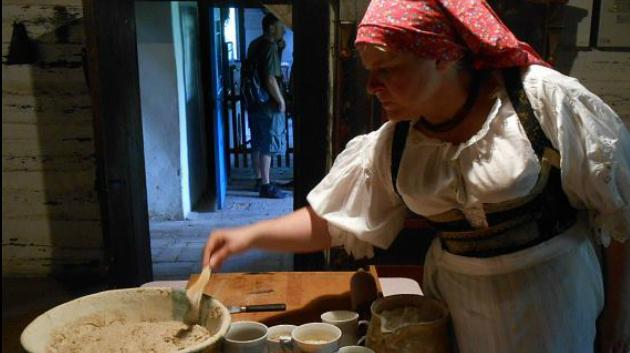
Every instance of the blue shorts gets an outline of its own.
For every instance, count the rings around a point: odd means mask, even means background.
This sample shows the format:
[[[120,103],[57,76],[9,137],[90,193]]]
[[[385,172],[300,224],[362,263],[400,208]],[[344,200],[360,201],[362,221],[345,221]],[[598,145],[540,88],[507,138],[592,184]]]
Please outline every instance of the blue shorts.
[[[286,152],[286,121],[285,114],[276,110],[275,105],[270,102],[255,110],[248,111],[248,119],[251,135],[251,144],[253,152],[259,152],[266,155],[281,154]]]

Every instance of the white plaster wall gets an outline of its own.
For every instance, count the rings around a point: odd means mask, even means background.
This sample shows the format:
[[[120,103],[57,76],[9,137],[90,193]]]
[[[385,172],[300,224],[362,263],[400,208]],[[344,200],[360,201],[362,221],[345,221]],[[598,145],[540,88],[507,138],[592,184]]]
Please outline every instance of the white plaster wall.
[[[178,69],[177,75],[180,82],[179,93],[180,129],[182,164],[183,178],[188,178],[182,182],[187,185],[182,190],[184,200],[184,216],[199,203],[207,194],[210,186],[208,153],[207,120],[204,114],[203,99],[204,95],[202,85],[199,38],[198,11],[196,3],[178,3],[173,5],[174,36],[176,49],[176,58]]]
[[[101,273],[103,269],[102,231],[99,205],[95,188],[95,166],[93,120],[89,95],[83,72],[81,50],[84,46],[83,12],[80,0],[2,0],[2,272],[3,276],[18,276],[69,275],[79,273]],[[13,30],[13,21],[23,22],[31,39],[35,40],[40,53],[38,62],[31,65],[5,65]]]
[[[144,2],[136,2],[136,21],[138,57],[144,144],[148,210],[151,219],[183,219],[182,188],[182,174],[180,166],[180,130],[178,102],[177,75],[171,20],[171,5],[167,2]]]

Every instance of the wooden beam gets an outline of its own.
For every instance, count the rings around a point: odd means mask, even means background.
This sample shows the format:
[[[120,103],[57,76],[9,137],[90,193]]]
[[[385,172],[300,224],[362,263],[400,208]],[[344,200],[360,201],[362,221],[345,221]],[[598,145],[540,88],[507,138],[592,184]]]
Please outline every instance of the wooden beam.
[[[329,99],[328,95],[329,85],[329,1],[317,0],[300,0],[293,3],[294,58],[295,102],[295,163],[294,172],[295,178],[294,209],[307,205],[306,197],[308,193],[326,174],[326,164],[328,148],[327,135],[329,123]],[[295,270],[306,270],[321,269],[323,265],[323,253],[305,255],[296,255],[294,263]]]
[[[91,96],[93,104],[97,166],[97,188],[100,196],[106,258],[112,286],[117,287],[137,286],[152,280],[152,267],[149,240],[148,218],[139,86],[134,8],[134,2],[126,0],[83,0]]]

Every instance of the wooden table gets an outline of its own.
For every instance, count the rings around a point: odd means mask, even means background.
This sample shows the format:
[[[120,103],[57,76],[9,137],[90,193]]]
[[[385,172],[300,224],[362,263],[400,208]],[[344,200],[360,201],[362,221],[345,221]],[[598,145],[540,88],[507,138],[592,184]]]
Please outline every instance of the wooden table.
[[[216,298],[226,305],[234,305],[238,306],[247,305],[285,303],[287,308],[285,312],[240,313],[232,314],[232,321],[241,321],[250,320],[262,322],[270,326],[280,324],[293,324],[297,325],[310,322],[319,322],[321,313],[331,310],[350,310],[352,306],[350,292],[351,279],[355,272],[274,272],[270,273],[221,273],[213,274],[205,290],[206,294]],[[422,268],[418,266],[370,266],[370,272],[376,282],[379,295],[383,294],[379,284],[378,277],[404,277],[414,279],[420,284],[422,280]],[[194,274],[189,278],[188,285],[195,281],[199,274]]]
[[[275,272],[273,273],[239,273],[213,274],[205,290],[206,294],[216,298],[226,305],[243,305],[285,303],[287,308],[285,312],[240,313],[232,314],[232,321],[252,320],[262,322],[270,326],[278,324],[301,324],[320,320],[321,313],[330,310],[351,309],[350,292],[350,281],[355,272]],[[192,275],[188,283],[192,283],[198,275]]]

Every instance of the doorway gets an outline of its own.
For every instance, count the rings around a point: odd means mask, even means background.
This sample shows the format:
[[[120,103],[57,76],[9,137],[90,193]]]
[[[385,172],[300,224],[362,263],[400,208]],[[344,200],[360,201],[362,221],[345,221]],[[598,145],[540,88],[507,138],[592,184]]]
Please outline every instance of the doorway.
[[[262,33],[260,23],[265,13],[262,8],[226,7],[212,6],[194,1],[165,2],[137,1],[135,9],[136,33],[147,199],[153,275],[156,280],[185,279],[199,270],[202,250],[209,234],[216,229],[243,225],[289,213],[294,209],[291,188],[286,186],[287,197],[279,200],[260,198],[254,189],[255,175],[253,171],[247,113],[240,101],[240,68],[248,42]],[[229,259],[222,268],[222,272],[289,271],[293,269],[293,255],[254,251]],[[286,154],[275,156],[272,171],[272,180],[286,185],[293,180],[293,151],[288,149]],[[291,35],[283,57],[283,76],[288,81],[293,43]],[[287,141],[292,148],[292,127],[287,120]]]
[[[105,253],[112,287],[138,286],[153,279],[148,213],[141,101],[137,49],[136,4],[127,0],[112,0],[108,1],[84,0],[88,73],[93,106],[97,171],[97,187],[101,209]],[[327,148],[322,148],[322,142],[328,140],[330,123],[329,92],[330,7],[328,2],[317,0],[299,0],[292,5],[292,17],[295,40],[294,62],[295,72],[295,176],[294,209],[306,205],[306,195],[324,176],[330,156]],[[295,270],[321,269],[310,257],[295,255]]]

